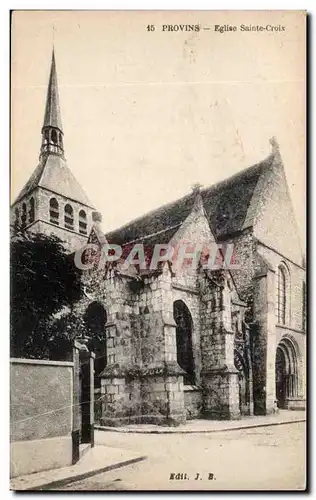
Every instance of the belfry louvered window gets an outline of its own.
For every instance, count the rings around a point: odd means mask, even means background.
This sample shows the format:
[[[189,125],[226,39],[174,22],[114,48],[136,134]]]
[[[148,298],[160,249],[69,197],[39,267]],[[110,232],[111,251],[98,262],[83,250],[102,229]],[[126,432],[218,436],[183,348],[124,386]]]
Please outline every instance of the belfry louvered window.
[[[14,227],[17,228],[18,228],[20,224],[20,217],[19,210],[16,206],[15,211]]]
[[[27,223],[27,208],[25,202],[24,204],[23,202],[22,207],[21,224],[22,228],[26,228],[25,227]]]
[[[34,222],[35,216],[35,202],[33,197],[32,196],[29,202],[29,223],[30,223]]]
[[[84,210],[80,210],[79,215],[79,232],[82,234],[87,234],[87,216],[85,211]]]
[[[54,128],[51,132],[51,138],[52,142],[56,144],[58,142],[57,133],[55,129]]]
[[[73,209],[71,205],[70,204],[66,204],[64,210],[64,220],[65,228],[72,230],[74,229],[74,220]]]
[[[59,225],[59,206],[58,202],[56,198],[51,198],[50,201],[50,222],[56,225]]]

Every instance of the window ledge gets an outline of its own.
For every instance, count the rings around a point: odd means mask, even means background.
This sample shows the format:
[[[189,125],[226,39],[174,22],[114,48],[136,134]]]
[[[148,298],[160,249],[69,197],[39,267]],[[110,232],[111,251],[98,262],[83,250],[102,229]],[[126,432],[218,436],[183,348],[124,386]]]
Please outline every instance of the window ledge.
[[[282,324],[276,323],[276,327],[279,328],[283,329],[288,330],[299,333],[304,333],[305,335],[306,331],[305,330],[297,329],[285,324]]]
[[[187,391],[200,391],[201,389],[201,388],[195,385],[184,385],[184,389],[185,393]]]

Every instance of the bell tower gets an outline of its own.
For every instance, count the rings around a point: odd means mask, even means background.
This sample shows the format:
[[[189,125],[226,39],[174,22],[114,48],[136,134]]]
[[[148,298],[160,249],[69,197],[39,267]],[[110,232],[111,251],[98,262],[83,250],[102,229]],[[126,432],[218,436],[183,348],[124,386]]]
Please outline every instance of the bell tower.
[[[12,205],[11,210],[11,226],[17,228],[38,233],[53,234],[62,240],[66,249],[72,252],[86,243],[91,229],[94,224],[93,215],[95,210],[81,186],[67,165],[64,154],[64,137],[61,117],[55,55],[53,48],[47,93],[43,125],[41,131],[41,144],[38,165]]]

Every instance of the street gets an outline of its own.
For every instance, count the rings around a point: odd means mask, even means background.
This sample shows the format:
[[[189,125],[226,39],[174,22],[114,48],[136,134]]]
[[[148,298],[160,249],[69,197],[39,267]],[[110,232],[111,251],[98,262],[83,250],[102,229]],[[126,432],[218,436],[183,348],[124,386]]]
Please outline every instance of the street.
[[[300,490],[305,489],[305,423],[294,423],[290,424],[203,434],[130,434],[96,431],[96,444],[99,444],[136,451],[147,456],[147,460],[119,469],[97,475],[59,489],[62,490],[176,490],[229,490],[233,489]]]

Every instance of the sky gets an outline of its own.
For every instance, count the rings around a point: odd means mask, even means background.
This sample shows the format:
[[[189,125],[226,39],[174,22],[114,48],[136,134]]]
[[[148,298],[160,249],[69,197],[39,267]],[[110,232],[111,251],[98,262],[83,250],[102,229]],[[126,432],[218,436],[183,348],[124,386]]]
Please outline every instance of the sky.
[[[37,165],[41,141],[41,133],[53,43],[55,48],[66,161],[94,205],[102,214],[104,232],[113,229],[144,213],[189,193],[193,185],[198,183],[206,187],[264,159],[270,152],[269,138],[275,136],[279,144],[302,243],[305,244],[305,97],[305,45],[304,14],[294,11],[240,12],[164,12],[22,11],[13,13],[11,55],[11,193],[13,201]],[[177,32],[162,31],[162,25],[199,24],[206,30]],[[240,31],[241,25],[285,26],[285,31]],[[237,25],[237,31],[220,33],[214,29],[216,25]],[[156,30],[148,31],[146,26],[154,24]]]

